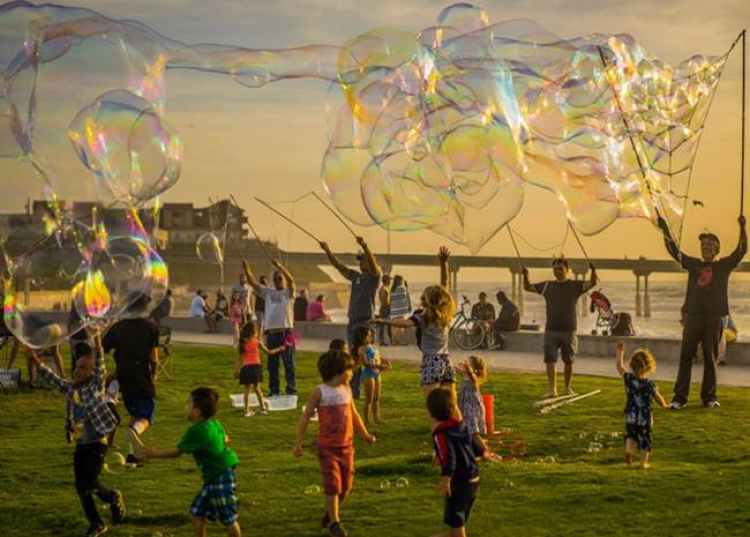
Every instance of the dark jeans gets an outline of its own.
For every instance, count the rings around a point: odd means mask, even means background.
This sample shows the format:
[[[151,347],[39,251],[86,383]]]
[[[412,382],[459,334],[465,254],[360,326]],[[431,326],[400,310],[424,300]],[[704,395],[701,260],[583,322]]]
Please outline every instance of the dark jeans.
[[[704,371],[701,392],[701,400],[706,404],[716,399],[716,364],[718,356],[718,350],[722,327],[721,316],[715,315],[700,315],[686,314],[684,318],[683,333],[678,374],[674,388],[674,401],[683,404],[687,402],[690,388],[692,363],[697,351],[698,343],[702,344],[704,364]]]
[[[269,387],[271,396],[280,395],[280,362],[283,361],[285,373],[286,387],[286,395],[292,395],[297,394],[295,380],[295,348],[293,345],[287,347],[284,351],[268,357]],[[287,333],[281,331],[266,333],[266,345],[271,349],[281,346],[284,342]]]
[[[99,476],[103,466],[107,448],[106,444],[98,443],[90,444],[77,444],[74,455],[75,486],[83,507],[84,512],[90,524],[99,526],[104,524],[97,510],[94,495],[104,502],[111,504],[115,499],[114,491],[106,488],[99,483]]]

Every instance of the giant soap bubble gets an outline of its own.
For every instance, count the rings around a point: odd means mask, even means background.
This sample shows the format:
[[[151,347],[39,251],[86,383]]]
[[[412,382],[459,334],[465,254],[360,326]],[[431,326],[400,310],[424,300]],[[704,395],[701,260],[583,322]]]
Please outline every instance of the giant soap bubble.
[[[106,184],[107,202],[141,204],[177,181],[181,145],[164,121],[167,69],[188,69],[229,76],[249,89],[302,76],[329,82],[329,144],[320,167],[323,184],[338,210],[353,222],[398,231],[430,229],[476,251],[522,209],[526,186],[545,188],[559,199],[572,224],[583,233],[596,234],[621,217],[666,218],[678,237],[694,159],[709,108],[728,55],[712,58],[695,56],[673,67],[646,52],[629,34],[599,34],[563,40],[529,19],[492,23],[480,7],[459,3],[441,11],[434,26],[415,32],[381,28],[353,37],[341,46],[314,45],[290,49],[258,50],[219,44],[187,45],[165,37],[138,22],[113,20],[91,10],[14,2],[0,7],[0,74],[4,83],[0,100],[0,158],[23,158],[37,170],[42,181],[54,191],[80,183],[81,177],[72,166],[55,168],[61,144],[45,144],[46,136],[58,141],[69,132],[81,161],[74,164],[93,173],[92,181]],[[36,102],[46,98],[59,113],[38,117]],[[67,85],[40,83],[60,72],[68,73]],[[80,93],[67,88],[77,83]],[[102,90],[89,97],[94,86]]]
[[[68,135],[81,161],[100,181],[104,182],[111,193],[113,199],[135,205],[149,200],[163,192],[173,185],[179,176],[182,153],[181,142],[155,110],[146,100],[130,92],[118,90],[103,94],[92,104],[80,111],[68,129]]]

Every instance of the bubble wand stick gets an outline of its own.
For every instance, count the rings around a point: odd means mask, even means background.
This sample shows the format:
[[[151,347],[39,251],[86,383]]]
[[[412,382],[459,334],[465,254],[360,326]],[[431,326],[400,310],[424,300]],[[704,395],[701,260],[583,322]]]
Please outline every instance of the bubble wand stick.
[[[248,225],[252,233],[268,258],[269,260],[273,260],[274,258],[270,253],[265,244],[260,238],[249,219],[248,220]],[[236,208],[241,209],[238,203],[232,194],[230,194],[231,201]],[[230,236],[231,239],[231,233]]]
[[[330,206],[315,192],[313,190],[312,194],[316,199],[336,217],[347,229],[356,239],[358,236],[355,232],[343,218]]]
[[[509,225],[507,227],[510,237],[513,246],[516,253],[519,264],[519,267],[522,271],[524,268],[524,266],[521,255],[514,237],[512,230]]]
[[[318,243],[322,242],[311,233],[288,217],[276,209],[266,202],[257,197],[253,198],[266,207],[270,210],[278,215],[301,231],[309,237]]]

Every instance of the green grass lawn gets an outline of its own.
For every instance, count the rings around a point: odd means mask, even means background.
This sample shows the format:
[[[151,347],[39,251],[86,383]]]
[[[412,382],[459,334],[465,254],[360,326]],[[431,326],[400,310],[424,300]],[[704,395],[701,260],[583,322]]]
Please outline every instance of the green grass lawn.
[[[483,391],[496,394],[496,429],[513,428],[529,444],[526,462],[483,464],[481,492],[467,530],[470,536],[487,536],[718,535],[750,535],[750,452],[750,390],[721,388],[722,408],[708,411],[695,404],[678,413],[655,409],[653,470],[628,469],[622,462],[622,440],[610,434],[622,430],[623,391],[620,380],[582,377],[574,383],[579,392],[601,388],[603,393],[542,416],[532,407],[545,383],[542,375],[493,374]],[[232,375],[234,356],[229,349],[183,347],[175,349],[174,381],[160,381],[156,422],[143,438],[157,447],[175,446],[188,425],[183,416],[184,401],[192,387],[209,384],[223,396],[218,416],[240,458],[238,489],[243,534],[267,537],[320,536],[323,496],[305,491],[320,482],[317,458],[310,448],[300,460],[291,455],[300,411],[281,412],[245,419],[241,411],[230,407],[228,394],[240,392]],[[372,430],[379,440],[370,448],[357,441],[357,471],[353,493],[342,509],[342,519],[351,536],[428,536],[442,531],[442,502],[434,493],[439,471],[431,463],[432,445],[415,368],[397,364],[384,380],[384,417],[389,422]],[[0,536],[81,536],[87,527],[73,486],[72,447],[63,442],[64,404],[62,395],[45,389],[0,395]],[[104,483],[122,490],[128,507],[128,521],[112,530],[112,535],[162,537],[193,534],[187,510],[202,481],[191,456],[150,462],[141,469],[101,475]],[[298,381],[302,405],[318,378],[312,353],[298,353]],[[593,441],[603,444],[600,452],[586,452]],[[314,422],[308,433],[308,447],[317,433]],[[409,487],[395,487],[400,476],[409,480]],[[212,524],[209,535],[224,535],[220,527]],[[120,431],[116,442],[125,446],[125,434]]]

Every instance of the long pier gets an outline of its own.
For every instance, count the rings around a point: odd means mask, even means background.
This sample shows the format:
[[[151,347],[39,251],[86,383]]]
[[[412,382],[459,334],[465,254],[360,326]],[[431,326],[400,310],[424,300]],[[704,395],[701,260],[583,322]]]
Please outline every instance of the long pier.
[[[594,258],[590,260],[598,270],[624,271],[633,273],[636,279],[636,316],[651,317],[651,308],[649,290],[649,275],[656,273],[682,273],[680,265],[672,260],[654,260],[640,257],[635,259],[614,259]],[[455,295],[458,288],[459,275],[462,268],[493,268],[510,270],[511,276],[511,298],[523,312],[523,279],[521,275],[521,267],[516,257],[455,255],[450,257],[451,277],[451,287]],[[398,254],[376,253],[377,260],[388,271],[395,266],[426,266],[436,267],[438,262],[435,255],[421,254]],[[292,265],[329,265],[327,257],[324,252],[282,252],[283,261]],[[163,254],[168,263],[178,263],[205,267],[205,263],[199,260],[193,250],[165,250]],[[225,265],[238,268],[243,257],[255,265],[266,263],[267,257],[261,252],[248,250],[247,255],[238,255],[234,252],[226,254]],[[584,278],[589,269],[587,260],[579,258],[568,258],[574,279]],[[523,260],[526,269],[551,269],[551,257],[528,257]],[[354,266],[358,264],[355,254],[337,254],[337,256],[345,265]],[[736,270],[740,272],[750,272],[750,262],[743,262]],[[587,311],[585,299],[581,303],[581,313],[585,315]],[[644,286],[641,290],[641,279]]]

